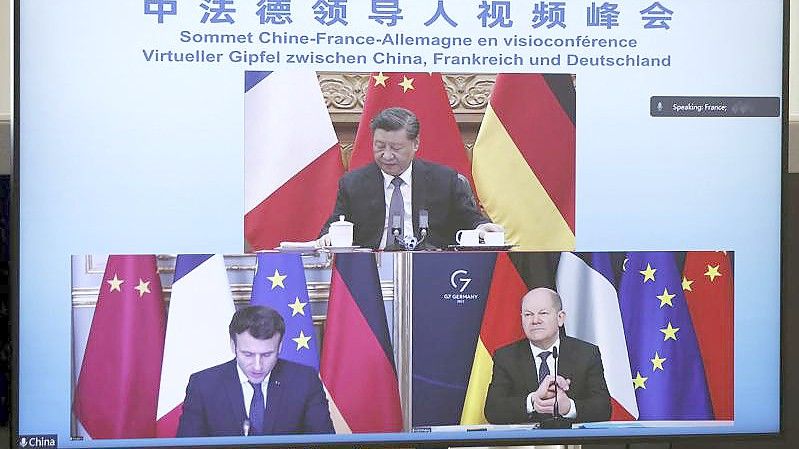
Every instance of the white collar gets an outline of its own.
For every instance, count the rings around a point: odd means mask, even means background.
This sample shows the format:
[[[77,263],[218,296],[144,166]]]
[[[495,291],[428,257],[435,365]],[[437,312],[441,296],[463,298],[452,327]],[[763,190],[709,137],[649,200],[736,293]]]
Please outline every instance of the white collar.
[[[410,186],[412,178],[411,176],[413,160],[406,170],[398,176],[406,184]],[[386,173],[381,170],[381,174],[383,175],[384,181],[384,189],[388,187],[388,186],[392,181],[395,177]]]
[[[239,380],[240,384],[249,384],[249,379],[237,363],[236,362],[236,367]],[[271,370],[266,376],[261,383],[263,389],[266,384],[267,386],[271,375]]]
[[[546,351],[553,352],[553,348],[557,346],[559,350],[560,340],[559,336],[552,345],[545,349],[541,349],[536,346],[531,342],[529,342],[530,347],[534,358],[537,358],[542,352]]]

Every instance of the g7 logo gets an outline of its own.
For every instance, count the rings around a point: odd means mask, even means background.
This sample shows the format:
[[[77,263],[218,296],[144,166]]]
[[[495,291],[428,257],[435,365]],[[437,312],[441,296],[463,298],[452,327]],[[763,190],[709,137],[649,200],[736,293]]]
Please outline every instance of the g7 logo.
[[[455,270],[451,275],[450,282],[452,287],[458,289],[459,293],[463,293],[468,286],[472,280],[472,278],[464,277],[464,276],[468,275],[468,271],[464,270]],[[460,288],[458,287],[457,283],[461,284]]]

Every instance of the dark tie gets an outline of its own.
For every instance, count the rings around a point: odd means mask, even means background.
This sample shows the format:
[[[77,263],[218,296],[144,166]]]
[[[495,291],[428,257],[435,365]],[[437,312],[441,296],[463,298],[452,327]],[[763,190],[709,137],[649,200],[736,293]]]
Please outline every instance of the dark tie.
[[[264,420],[265,406],[263,394],[261,387],[261,383],[250,383],[253,388],[254,392],[250,405],[250,430],[249,435],[263,435],[264,429]]]
[[[544,351],[539,354],[539,356],[541,359],[541,364],[538,373],[538,381],[540,385],[543,380],[546,376],[550,374],[550,371],[547,364],[547,358],[551,355],[551,351]]]
[[[393,244],[392,231],[395,227],[400,229],[399,238],[401,242],[403,240],[404,226],[404,203],[402,194],[400,188],[404,181],[398,177],[394,177],[391,182],[394,187],[389,207],[389,219],[388,217],[389,228],[386,245],[389,246]],[[395,220],[395,217],[399,217],[398,224]]]

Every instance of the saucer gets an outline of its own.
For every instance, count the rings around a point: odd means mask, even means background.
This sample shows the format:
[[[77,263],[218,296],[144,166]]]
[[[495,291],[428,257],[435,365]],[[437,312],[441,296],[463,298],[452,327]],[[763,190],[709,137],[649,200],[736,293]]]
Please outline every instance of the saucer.
[[[508,244],[506,245],[449,245],[448,249],[456,251],[507,251],[511,249],[517,245]]]
[[[278,246],[273,249],[277,251],[283,253],[313,254],[321,249],[313,245],[309,245],[307,246]]]
[[[363,248],[359,246],[343,246],[339,247],[328,246],[320,248],[318,250],[333,253],[340,253],[355,252],[372,251],[368,248]]]

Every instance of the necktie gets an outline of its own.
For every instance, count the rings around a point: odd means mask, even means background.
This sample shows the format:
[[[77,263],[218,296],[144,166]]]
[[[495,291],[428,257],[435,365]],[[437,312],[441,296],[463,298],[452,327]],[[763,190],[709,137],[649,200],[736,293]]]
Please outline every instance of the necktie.
[[[539,368],[538,374],[538,378],[539,386],[543,379],[551,373],[547,364],[547,358],[551,355],[551,351],[544,351],[539,354],[539,356],[541,359],[541,364]]]
[[[387,236],[387,246],[393,245],[393,237],[392,230],[397,227],[400,229],[399,238],[401,242],[403,240],[404,218],[404,203],[402,194],[400,188],[404,181],[398,177],[394,177],[391,182],[394,187],[389,207],[388,228],[389,236]],[[399,217],[398,224],[395,220],[395,217]]]
[[[261,383],[250,383],[253,388],[254,392],[250,405],[250,430],[249,435],[262,435],[264,430],[264,422],[265,406],[263,393],[261,387]]]

